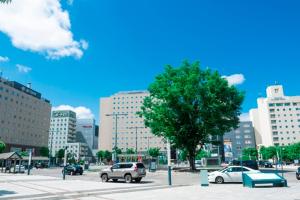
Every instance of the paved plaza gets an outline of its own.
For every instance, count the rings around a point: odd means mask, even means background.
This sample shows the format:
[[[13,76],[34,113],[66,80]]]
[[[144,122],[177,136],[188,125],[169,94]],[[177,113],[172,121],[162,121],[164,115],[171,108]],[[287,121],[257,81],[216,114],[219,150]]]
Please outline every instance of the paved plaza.
[[[186,173],[173,173],[173,186],[169,187],[165,179],[167,176],[166,171],[159,171],[155,173],[148,173],[147,178],[143,180],[141,184],[127,184],[122,181],[115,183],[111,182],[105,183],[101,182],[96,172],[87,172],[82,176],[67,176],[66,180],[62,180],[61,175],[56,173],[61,169],[42,169],[42,170],[32,170],[33,175],[28,176],[25,174],[0,174],[0,199],[11,200],[15,199],[26,200],[48,199],[52,200],[83,199],[91,200],[95,199],[112,200],[121,200],[125,199],[138,200],[151,200],[155,199],[174,200],[192,200],[196,199],[215,200],[221,199],[240,200],[256,199],[273,200],[300,200],[300,182],[294,179],[292,171],[285,174],[289,182],[289,187],[285,188],[280,188],[262,187],[253,189],[245,188],[240,184],[224,184],[222,185],[212,184],[208,187],[201,187],[199,183],[199,178],[198,174]]]

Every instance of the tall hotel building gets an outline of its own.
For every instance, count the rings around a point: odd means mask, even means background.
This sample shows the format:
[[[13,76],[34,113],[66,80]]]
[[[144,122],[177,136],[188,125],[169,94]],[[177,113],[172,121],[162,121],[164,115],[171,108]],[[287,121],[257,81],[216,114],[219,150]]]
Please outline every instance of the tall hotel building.
[[[253,124],[255,132],[256,141],[257,145],[262,145],[266,146],[279,145],[281,146],[288,145],[298,142],[300,142],[300,96],[285,96],[284,94],[283,85],[275,85],[267,88],[267,98],[258,98],[257,103],[259,108],[250,110],[250,118]]]
[[[58,111],[52,111],[50,129],[49,137],[49,141],[48,145],[50,150],[50,155],[53,156],[61,149],[63,149],[67,146],[67,152],[72,154],[77,160],[87,156],[88,147],[86,143],[77,142],[76,139],[76,113],[72,111],[68,110],[60,110]]]
[[[100,101],[100,116],[99,139],[99,149],[112,151],[113,147],[115,146],[116,126],[116,117],[110,115],[115,114],[128,114],[118,116],[117,123],[117,147],[123,150],[123,152],[130,148],[136,150],[136,142],[138,152],[147,152],[148,149],[152,147],[156,147],[160,148],[162,152],[166,151],[166,145],[162,138],[157,137],[152,134],[150,129],[145,127],[143,118],[141,118],[136,114],[141,108],[144,98],[150,94],[146,91],[131,91],[127,92],[120,92],[113,95],[109,97],[101,98]],[[136,130],[135,127],[139,127]]]
[[[26,86],[14,81],[10,81],[0,77],[0,139],[6,143],[6,151],[27,151],[31,149],[34,155],[39,155],[39,149],[42,147],[47,147],[48,141],[48,134],[50,123],[50,119],[51,107],[50,102],[42,97],[41,93],[31,89],[30,84]]]

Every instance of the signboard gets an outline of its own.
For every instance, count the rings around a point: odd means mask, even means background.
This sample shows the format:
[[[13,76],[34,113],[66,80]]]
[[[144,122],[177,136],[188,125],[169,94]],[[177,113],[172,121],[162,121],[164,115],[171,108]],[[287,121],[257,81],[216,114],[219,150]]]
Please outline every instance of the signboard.
[[[67,117],[76,118],[76,113],[71,111],[53,111],[52,113],[52,117],[55,118]]]
[[[224,153],[226,158],[232,158],[233,157],[232,148],[232,142],[229,140],[224,140]]]

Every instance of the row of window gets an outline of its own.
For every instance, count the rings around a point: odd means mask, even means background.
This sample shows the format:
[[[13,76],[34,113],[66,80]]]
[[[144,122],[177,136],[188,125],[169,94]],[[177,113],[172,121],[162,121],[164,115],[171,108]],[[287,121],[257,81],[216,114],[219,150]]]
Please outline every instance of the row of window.
[[[290,105],[296,106],[300,105],[300,102],[294,102],[292,103],[269,103],[269,107],[282,106],[292,106]]]

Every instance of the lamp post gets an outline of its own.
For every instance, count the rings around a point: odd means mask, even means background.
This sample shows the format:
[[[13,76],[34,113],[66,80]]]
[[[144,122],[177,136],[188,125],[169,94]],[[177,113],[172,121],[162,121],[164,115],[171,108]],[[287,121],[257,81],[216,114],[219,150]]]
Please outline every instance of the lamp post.
[[[138,133],[138,129],[142,129],[145,127],[140,127],[136,126],[134,127],[128,127],[128,129],[135,129],[136,131],[136,155],[138,152],[138,145],[137,142],[138,144],[138,139],[137,135]]]
[[[67,151],[68,147],[66,146],[64,149],[64,160],[63,175],[63,180],[65,180],[66,169],[67,159]]]
[[[116,162],[117,160],[117,144],[118,130],[117,132],[118,124],[118,116],[126,116],[129,114],[123,113],[113,113],[111,114],[106,114],[106,116],[110,116],[115,117],[115,138],[114,153],[114,157],[113,161]]]

